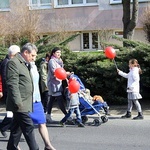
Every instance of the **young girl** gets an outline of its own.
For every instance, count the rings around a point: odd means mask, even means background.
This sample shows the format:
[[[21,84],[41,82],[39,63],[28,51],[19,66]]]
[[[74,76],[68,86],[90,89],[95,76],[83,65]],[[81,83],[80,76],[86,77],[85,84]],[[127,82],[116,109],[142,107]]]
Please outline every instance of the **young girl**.
[[[137,116],[132,119],[143,119],[142,111],[141,106],[138,100],[142,98],[141,94],[139,92],[140,88],[139,83],[140,79],[140,75],[142,72],[142,70],[141,70],[137,60],[136,59],[133,59],[129,60],[129,71],[130,69],[129,73],[125,73],[118,69],[117,70],[118,74],[122,76],[123,77],[128,79],[127,85],[128,101],[128,106],[127,113],[123,116],[120,118],[131,118],[131,113],[133,105],[133,102],[136,106],[136,108],[138,112],[138,116]]]

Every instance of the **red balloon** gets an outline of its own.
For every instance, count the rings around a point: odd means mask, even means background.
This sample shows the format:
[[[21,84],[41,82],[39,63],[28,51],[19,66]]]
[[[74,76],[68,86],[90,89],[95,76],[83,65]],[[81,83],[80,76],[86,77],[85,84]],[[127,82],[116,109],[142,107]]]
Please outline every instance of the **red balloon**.
[[[62,68],[57,68],[54,73],[57,78],[61,80],[65,80],[67,76],[66,71]]]
[[[80,85],[78,81],[74,80],[73,80],[69,83],[68,88],[71,94],[72,93],[77,93],[79,91],[80,87]]]
[[[111,47],[106,47],[104,51],[105,52],[105,56],[110,59],[114,59],[116,55],[115,49]]]
[[[69,83],[74,80],[76,81],[76,79],[72,78],[70,78],[68,82]]]

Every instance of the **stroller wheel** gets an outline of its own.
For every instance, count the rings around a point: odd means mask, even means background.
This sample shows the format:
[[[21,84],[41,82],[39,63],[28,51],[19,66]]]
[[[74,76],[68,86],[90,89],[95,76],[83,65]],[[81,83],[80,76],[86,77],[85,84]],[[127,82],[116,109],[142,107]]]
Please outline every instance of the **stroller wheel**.
[[[105,123],[108,121],[108,117],[106,116],[101,116],[101,118],[104,124]]]
[[[93,122],[95,126],[97,126],[101,125],[101,123],[99,119],[94,119],[94,121]]]
[[[88,121],[88,117],[87,116],[83,116],[81,117],[82,119],[82,123],[84,124]]]

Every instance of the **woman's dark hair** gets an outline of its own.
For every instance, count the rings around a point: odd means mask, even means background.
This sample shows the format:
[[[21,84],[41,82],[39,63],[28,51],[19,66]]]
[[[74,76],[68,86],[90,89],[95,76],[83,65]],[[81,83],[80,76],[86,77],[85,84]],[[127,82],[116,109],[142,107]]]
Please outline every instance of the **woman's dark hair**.
[[[58,47],[54,47],[56,48],[53,48],[51,52],[50,57],[50,59],[53,54],[54,53],[59,50],[61,49]]]

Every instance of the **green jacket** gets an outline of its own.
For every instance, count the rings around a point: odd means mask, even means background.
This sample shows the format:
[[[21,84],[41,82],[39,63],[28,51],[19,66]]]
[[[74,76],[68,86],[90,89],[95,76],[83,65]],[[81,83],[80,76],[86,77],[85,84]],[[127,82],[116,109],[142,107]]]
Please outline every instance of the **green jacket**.
[[[47,83],[48,69],[48,61],[47,63],[44,59],[40,64],[40,81],[41,91],[42,93],[46,91],[48,91]]]
[[[8,63],[6,71],[6,82],[8,93],[6,103],[6,109],[7,111],[18,112],[32,112],[32,108],[33,102],[32,103],[33,97],[33,87],[32,78],[30,72],[25,64],[25,60],[23,58],[20,54],[17,54],[16,57],[12,58]]]

